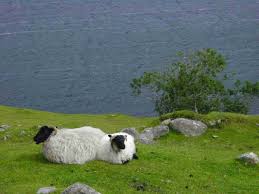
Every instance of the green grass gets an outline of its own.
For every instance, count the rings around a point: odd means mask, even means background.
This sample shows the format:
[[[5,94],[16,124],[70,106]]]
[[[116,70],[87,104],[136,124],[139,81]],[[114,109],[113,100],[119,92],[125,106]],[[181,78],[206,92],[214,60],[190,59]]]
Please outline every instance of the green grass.
[[[94,115],[72,114],[61,114],[0,106],[0,124],[7,124],[12,126],[4,132],[0,132],[0,194],[21,193],[36,193],[39,187],[56,186],[58,194],[68,186],[76,182],[82,182],[92,187],[103,194],[116,193],[233,193],[259,193],[259,165],[249,166],[234,160],[239,154],[252,151],[259,154],[259,127],[255,125],[259,122],[259,116],[249,116],[227,113],[211,113],[207,115],[201,115],[200,119],[208,121],[220,119],[224,120],[223,124],[218,128],[209,129],[203,136],[189,138],[172,132],[158,140],[152,145],[137,144],[139,160],[135,160],[125,165],[114,165],[99,161],[93,161],[83,165],[67,165],[50,163],[44,159],[41,153],[41,146],[33,144],[32,138],[37,131],[38,125],[48,124],[63,127],[77,127],[87,125],[98,127],[107,132],[114,132],[126,127],[136,127],[140,130],[158,123],[159,118],[134,117],[118,114]],[[182,112],[174,113],[174,117],[185,117]],[[8,140],[3,140],[4,136],[9,136]],[[217,134],[218,138],[211,137]]]

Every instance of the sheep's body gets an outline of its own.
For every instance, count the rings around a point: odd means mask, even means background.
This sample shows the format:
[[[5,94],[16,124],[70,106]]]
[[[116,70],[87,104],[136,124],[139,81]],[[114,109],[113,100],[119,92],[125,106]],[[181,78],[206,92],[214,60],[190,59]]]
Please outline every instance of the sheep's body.
[[[57,130],[56,134],[50,136],[46,142],[44,142],[43,149],[43,154],[49,161],[59,163],[66,163],[71,164],[75,163],[78,164],[82,164],[88,161],[92,160],[96,158],[96,149],[99,145],[98,146],[100,139],[106,134],[99,129],[91,127],[83,127],[81,128],[69,129],[65,129]]]
[[[117,133],[113,135],[127,135],[127,141],[125,141],[125,149],[116,152],[112,149],[110,140],[109,136],[99,129],[91,127],[80,127],[82,128],[68,129],[62,129],[53,134],[44,142],[43,149],[43,154],[45,158],[52,162],[58,163],[77,164],[82,164],[92,160],[102,160],[107,161],[111,163],[121,164],[132,159],[133,155],[136,151],[135,148],[134,139],[131,135],[124,133]]]

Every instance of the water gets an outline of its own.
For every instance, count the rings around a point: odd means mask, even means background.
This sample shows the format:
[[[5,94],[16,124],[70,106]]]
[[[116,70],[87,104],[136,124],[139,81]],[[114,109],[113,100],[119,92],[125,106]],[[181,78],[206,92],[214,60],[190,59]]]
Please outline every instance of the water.
[[[229,65],[227,71],[236,71],[239,79],[244,80],[259,81],[259,0],[199,0],[195,1],[187,0],[97,0],[67,0],[63,1],[53,0],[36,1],[28,0],[0,0],[0,104],[39,109],[50,111],[72,113],[108,113],[117,112],[135,115],[154,115],[153,106],[147,97],[133,97],[129,85],[131,80],[146,71],[163,70],[174,58],[177,51],[186,51],[208,47],[215,48],[225,55]],[[252,105],[251,113],[259,113],[259,100]]]

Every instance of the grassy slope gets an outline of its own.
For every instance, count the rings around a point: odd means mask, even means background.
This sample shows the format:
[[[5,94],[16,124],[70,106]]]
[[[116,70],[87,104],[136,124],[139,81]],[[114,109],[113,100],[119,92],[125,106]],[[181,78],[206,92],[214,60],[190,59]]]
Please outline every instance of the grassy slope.
[[[58,193],[74,182],[82,182],[87,184],[103,194],[110,193],[139,193],[138,189],[144,188],[144,193],[259,193],[259,166],[246,166],[234,160],[241,153],[253,151],[259,154],[259,129],[256,125],[259,121],[259,116],[248,116],[226,113],[212,113],[205,118],[215,119],[224,117],[228,118],[228,122],[219,129],[209,129],[207,133],[201,137],[189,138],[172,132],[168,135],[156,141],[155,145],[137,145],[138,149],[139,160],[130,162],[126,165],[113,165],[99,161],[95,161],[82,165],[70,165],[52,164],[45,160],[40,153],[41,146],[33,144],[32,137],[37,131],[37,126],[45,124],[69,127],[76,127],[86,125],[98,127],[107,132],[115,132],[122,128],[134,126],[140,128],[152,125],[157,122],[158,118],[138,118],[118,114],[112,115],[73,115],[50,113],[25,109],[20,109],[0,106],[0,124],[7,124],[12,127],[4,132],[0,132],[0,193],[35,193],[38,188],[52,185],[58,188]],[[7,141],[2,140],[5,135],[11,136]],[[212,135],[219,135],[215,140]],[[20,132],[24,130],[25,134]]]

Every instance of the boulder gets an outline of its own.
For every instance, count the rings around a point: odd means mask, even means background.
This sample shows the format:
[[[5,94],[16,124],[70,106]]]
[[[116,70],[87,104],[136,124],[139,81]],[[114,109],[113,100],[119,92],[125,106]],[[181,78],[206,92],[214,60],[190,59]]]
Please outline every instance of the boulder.
[[[161,125],[159,126],[158,126],[151,128],[154,138],[158,138],[165,135],[169,133],[169,128],[170,127]]]
[[[139,135],[138,131],[134,128],[125,128],[120,131],[123,132],[124,132],[129,134],[133,136],[135,140],[139,139]]]
[[[62,193],[63,194],[100,194],[100,193],[96,191],[92,188],[87,185],[80,183],[74,183],[74,184],[65,189]]]
[[[251,152],[249,153],[245,153],[239,156],[238,159],[241,161],[243,161],[250,164],[258,164],[259,162],[259,158],[255,153]]]
[[[173,130],[181,133],[185,135],[186,136],[198,136],[202,134],[206,131],[207,127],[205,124],[200,121],[187,119],[183,118],[179,118],[172,120],[169,125],[169,127]]]
[[[152,128],[148,128],[144,129],[142,133],[141,133],[139,137],[139,141],[144,144],[149,144],[153,143],[153,140],[160,137],[165,135],[169,133],[169,128],[167,126],[161,125],[159,126],[157,126]]]
[[[48,194],[56,191],[56,188],[54,187],[42,187],[44,188],[40,188],[37,192],[37,194]]]
[[[154,136],[152,131],[151,128],[146,128],[148,129],[144,129],[144,131],[140,134],[139,138],[139,142],[145,144],[149,144],[153,143]]]

